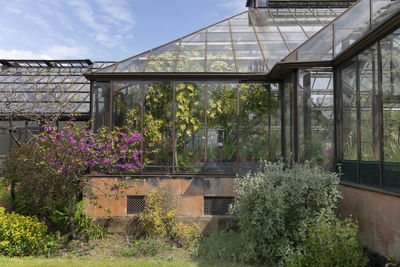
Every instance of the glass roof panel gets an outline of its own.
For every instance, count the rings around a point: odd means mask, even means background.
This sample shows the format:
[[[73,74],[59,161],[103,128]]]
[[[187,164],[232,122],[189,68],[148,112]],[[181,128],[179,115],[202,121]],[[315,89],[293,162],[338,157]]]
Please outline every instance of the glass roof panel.
[[[144,53],[128,60],[120,62],[115,69],[115,70],[109,68],[113,67],[111,66],[107,68],[109,72],[143,72],[143,71],[148,59],[149,53]]]
[[[70,61],[57,61],[57,64],[53,64],[51,68],[42,62],[30,61],[18,61],[19,68],[10,68],[6,71],[0,71],[0,107],[1,105],[0,115],[3,119],[14,114],[24,115],[28,114],[32,119],[38,118],[47,114],[54,113],[53,115],[70,114],[71,112],[80,113],[74,116],[82,115],[89,116],[90,107],[89,103],[90,99],[90,83],[82,74],[89,69],[88,61],[82,61],[82,65],[78,60]],[[95,70],[97,66],[105,66],[108,64],[98,63],[90,67]],[[2,69],[6,68],[3,64]],[[28,67],[30,65],[35,67]]]
[[[206,37],[206,32],[207,31],[203,30],[196,33],[190,35],[181,39],[180,50],[178,54],[178,58],[176,68],[176,72],[204,72],[205,66]]]
[[[295,49],[339,14],[345,9],[335,9],[283,8],[263,9],[252,9],[217,23],[191,34],[137,56],[125,60],[94,72],[178,72],[266,72],[275,64]]]
[[[332,40],[333,34],[332,36],[333,31],[332,24],[326,28],[318,34],[317,38],[310,39],[305,46],[299,48],[298,53],[298,60],[328,60],[332,58]]]
[[[249,19],[248,12],[231,19],[230,22],[232,34],[233,46],[238,69],[239,72],[267,72],[266,66],[264,60],[257,37]]]
[[[348,47],[355,41],[361,37],[369,28],[369,21],[370,15],[369,4],[370,4],[369,0],[364,0],[344,14],[335,24],[335,54],[338,54],[342,51]],[[357,19],[353,18],[357,17]]]
[[[283,60],[301,60],[305,61],[312,60],[329,60],[343,51],[355,42],[359,40],[370,30],[384,22],[386,19],[400,11],[400,1],[380,0],[362,0],[357,2],[352,6],[343,14],[335,19],[331,24],[326,26],[319,32],[304,43],[299,49],[288,56]],[[338,10],[328,9],[334,17],[338,12]],[[324,14],[321,9],[317,9],[319,13],[315,16],[322,22],[321,18],[319,18],[319,14]],[[333,36],[335,36],[335,43],[333,46]],[[370,20],[372,23],[370,26]]]

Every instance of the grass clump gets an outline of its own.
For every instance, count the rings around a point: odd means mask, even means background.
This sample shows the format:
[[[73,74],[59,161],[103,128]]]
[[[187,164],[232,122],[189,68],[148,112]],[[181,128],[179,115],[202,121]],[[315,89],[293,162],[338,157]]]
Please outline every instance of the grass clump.
[[[145,238],[140,238],[135,240],[131,242],[129,247],[122,248],[121,253],[120,251],[120,256],[125,257],[131,258],[132,257],[136,258],[149,257],[153,257],[158,255],[166,251],[171,250],[171,247],[166,240],[159,238],[147,237],[143,237]]]

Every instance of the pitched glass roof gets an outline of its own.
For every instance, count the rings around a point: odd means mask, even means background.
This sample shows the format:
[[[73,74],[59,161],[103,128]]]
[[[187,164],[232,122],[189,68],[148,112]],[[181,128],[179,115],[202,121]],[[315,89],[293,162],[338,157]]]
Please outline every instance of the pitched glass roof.
[[[360,39],[369,31],[375,28],[393,15],[400,11],[400,1],[396,0],[360,0],[352,6],[328,25],[285,58],[284,61],[310,61],[331,60],[355,42]]]
[[[223,72],[250,73],[264,73],[269,71],[275,63],[279,61],[344,11],[344,8],[321,8],[317,9],[301,8],[273,8],[268,9],[251,9],[198,31],[161,46],[96,71],[92,73],[161,72],[198,72],[219,73]]]
[[[82,74],[89,69],[97,69],[111,64],[112,63],[100,62],[93,63],[88,60],[0,60],[0,119],[16,116],[28,116],[34,119],[50,115],[68,115],[72,113],[79,115],[89,115],[90,107],[90,82]]]

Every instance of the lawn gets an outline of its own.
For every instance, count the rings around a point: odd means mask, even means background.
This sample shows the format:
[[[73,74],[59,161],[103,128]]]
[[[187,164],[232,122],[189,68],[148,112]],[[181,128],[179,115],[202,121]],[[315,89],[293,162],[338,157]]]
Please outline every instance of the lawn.
[[[32,266],[61,267],[65,266],[72,267],[82,267],[80,266],[89,267],[93,266],[100,267],[122,267],[130,266],[134,267],[161,266],[171,267],[180,266],[212,266],[243,266],[229,263],[213,262],[197,262],[188,260],[172,259],[161,259],[159,260],[155,259],[135,260],[123,259],[95,260],[87,258],[79,258],[69,259],[63,258],[53,259],[29,257],[21,258],[12,258],[1,256],[0,259],[0,266],[9,267],[28,267]]]

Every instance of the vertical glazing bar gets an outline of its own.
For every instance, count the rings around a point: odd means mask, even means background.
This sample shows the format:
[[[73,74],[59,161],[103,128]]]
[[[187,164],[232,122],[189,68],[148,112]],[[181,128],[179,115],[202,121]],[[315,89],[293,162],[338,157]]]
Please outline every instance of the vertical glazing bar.
[[[145,87],[144,82],[141,82],[141,92],[140,111],[140,128],[142,134],[144,130],[144,118],[145,94]],[[143,173],[143,162],[144,164],[143,157],[144,154],[143,151],[140,158],[141,162],[141,167],[140,172]],[[142,137],[140,144],[141,150],[144,151],[144,141]]]
[[[267,152],[269,162],[271,159],[272,161],[271,152],[271,86],[269,82],[266,86],[267,86],[267,108],[268,112],[267,117],[267,139]]]
[[[378,41],[377,46],[377,59],[378,63],[377,68],[378,74],[378,103],[377,107],[380,114],[378,123],[379,125],[379,139],[380,163],[380,167],[379,182],[380,186],[383,186],[383,179],[382,175],[383,171],[384,153],[383,138],[384,129],[383,110],[383,104],[382,100],[383,94],[383,67],[382,56],[381,45],[380,41]]]
[[[299,146],[298,125],[298,76],[298,69],[297,69],[293,71],[293,98],[292,96],[293,104],[293,137],[292,135],[293,141],[293,150],[294,162],[299,162]]]
[[[374,48],[371,49],[372,67],[372,119],[372,137],[374,153],[376,155],[377,152],[379,156],[379,129],[376,128],[379,127],[379,118],[380,114],[378,105],[379,105],[376,76],[376,63],[377,65],[376,58],[376,52]]]
[[[113,109],[113,83],[114,82],[110,81],[109,90],[109,111],[107,115],[108,115],[108,124],[106,123],[109,128],[112,129],[113,129],[112,121]]]
[[[207,66],[208,48],[208,29],[206,29],[205,38],[205,52],[204,67],[205,72],[209,71],[208,70]]]
[[[175,167],[177,164],[178,163],[176,159],[177,159],[176,142],[176,131],[175,127],[176,117],[176,102],[175,104],[176,96],[176,82],[172,82],[173,93],[172,108],[172,123],[173,121],[172,130],[172,136],[173,140],[172,145],[172,173],[175,173]]]
[[[394,63],[395,65],[393,54],[393,48],[394,50],[393,42],[393,38],[390,38],[390,72],[390,84],[391,94],[393,95],[395,94],[394,89],[395,91],[395,86],[394,69]]]
[[[311,91],[315,84],[311,85],[311,72],[307,71],[302,75],[303,79],[303,98],[302,96],[303,102],[303,130],[304,136],[303,134],[304,150],[304,159],[301,160],[310,160],[312,155],[312,150],[311,146],[312,142],[312,128],[311,116],[312,112],[311,99]]]
[[[338,103],[339,105],[338,96],[339,96],[338,91],[338,70],[335,66],[333,69],[333,99],[334,119],[334,166],[332,167],[336,168],[335,167],[338,162],[338,139],[339,137],[338,132],[339,128],[338,113],[340,109],[339,110]]]
[[[235,65],[236,72],[240,72],[238,70],[238,65],[236,57],[236,53],[233,37],[232,29],[230,20],[228,20],[229,29],[230,33],[231,41],[232,48],[234,61]]]
[[[94,90],[93,85],[93,81],[91,81],[90,84],[90,97],[89,112],[90,120],[93,120],[93,113],[94,115],[93,110],[93,96]],[[93,121],[91,124],[91,128],[93,129]]]
[[[240,122],[239,111],[240,107],[239,102],[239,90],[240,86],[237,82],[236,87],[236,160],[236,173],[239,173],[239,167],[240,158],[239,160],[240,155],[239,151],[240,147]]]
[[[360,96],[360,66],[358,56],[356,56],[356,110],[357,108],[356,117],[357,138],[357,182],[360,183],[360,171],[361,151],[361,123]]]
[[[208,132],[207,117],[208,99],[208,85],[206,82],[204,85],[204,100],[205,98],[204,107],[204,147],[204,173],[208,172],[207,171],[207,155],[208,137]]]
[[[280,99],[281,111],[281,156],[287,163],[286,154],[286,143],[285,124],[285,100],[284,102],[285,96],[284,83],[281,81],[279,84]]]
[[[335,54],[336,38],[335,27],[335,23],[332,23],[332,58],[335,58]]]

